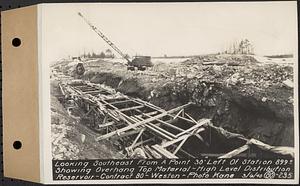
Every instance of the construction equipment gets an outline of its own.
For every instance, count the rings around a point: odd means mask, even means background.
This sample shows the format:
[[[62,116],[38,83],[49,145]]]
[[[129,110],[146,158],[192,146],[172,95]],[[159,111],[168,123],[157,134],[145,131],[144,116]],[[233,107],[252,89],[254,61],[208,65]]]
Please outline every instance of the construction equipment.
[[[79,57],[73,57],[72,60],[74,60],[63,68],[63,72],[67,75],[69,75],[74,78],[77,79],[81,79],[85,72],[85,69],[83,63]]]
[[[127,61],[127,69],[130,70],[136,70],[134,69],[142,70],[146,70],[147,67],[152,67],[153,65],[151,61],[151,57],[149,56],[135,56],[135,57],[132,61],[130,60],[128,55],[126,55],[112,42],[95,26],[79,12],[78,13],[78,14],[90,27],[95,33],[99,36],[114,50],[123,58]]]

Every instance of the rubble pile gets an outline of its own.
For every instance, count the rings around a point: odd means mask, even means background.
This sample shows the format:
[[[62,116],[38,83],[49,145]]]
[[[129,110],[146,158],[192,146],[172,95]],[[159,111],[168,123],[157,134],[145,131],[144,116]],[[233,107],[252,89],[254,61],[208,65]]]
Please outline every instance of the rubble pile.
[[[59,160],[63,160],[67,159],[70,160],[74,160],[78,159],[79,148],[68,139],[67,135],[69,135],[68,133],[72,130],[70,126],[66,126],[65,124],[61,124],[55,125],[57,124],[53,124],[51,125],[52,135],[52,144],[53,148],[52,149],[53,159]]]
[[[52,98],[51,103],[52,103],[51,108],[51,117],[52,115],[51,127],[52,150],[53,159],[60,160],[75,160],[79,158],[79,155],[78,157],[80,151],[78,146],[68,139],[75,136],[77,134],[73,133],[75,127],[71,125],[71,122],[69,118],[67,113],[61,108],[59,102],[54,98]]]
[[[237,55],[219,54],[221,55],[214,54],[210,54],[212,55],[207,55],[199,56],[192,58],[184,62],[182,62],[186,64],[187,65],[199,64],[206,65],[226,65],[224,64],[231,66],[242,66],[246,64],[250,64],[257,63],[257,61],[253,56],[249,55]]]

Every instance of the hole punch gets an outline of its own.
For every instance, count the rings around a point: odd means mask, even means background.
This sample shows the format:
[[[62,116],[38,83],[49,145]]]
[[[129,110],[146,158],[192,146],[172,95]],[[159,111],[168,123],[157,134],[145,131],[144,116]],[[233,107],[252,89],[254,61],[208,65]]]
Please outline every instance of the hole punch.
[[[13,144],[14,149],[18,150],[22,147],[22,143],[19,141],[15,141]]]
[[[18,38],[14,38],[12,41],[12,45],[15,47],[19,47],[21,44],[21,40]]]

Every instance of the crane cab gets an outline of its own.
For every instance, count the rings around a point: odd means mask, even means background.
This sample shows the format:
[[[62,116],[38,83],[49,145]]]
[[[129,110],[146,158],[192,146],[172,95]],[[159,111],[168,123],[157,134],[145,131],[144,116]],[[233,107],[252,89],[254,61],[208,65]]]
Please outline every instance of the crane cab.
[[[153,63],[151,61],[151,56],[135,56],[133,60],[129,62],[128,61],[128,65],[127,69],[130,70],[136,70],[134,69],[141,70],[146,70],[147,67],[152,67],[153,65]]]

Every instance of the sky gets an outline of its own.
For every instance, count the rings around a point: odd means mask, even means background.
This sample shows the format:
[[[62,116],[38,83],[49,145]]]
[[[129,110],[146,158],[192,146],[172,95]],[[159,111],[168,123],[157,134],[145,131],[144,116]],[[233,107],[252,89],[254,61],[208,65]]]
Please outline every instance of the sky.
[[[257,2],[247,3],[243,2],[227,3],[219,3],[204,2],[200,3],[122,3],[118,4],[114,3],[87,3],[53,4],[43,4],[40,8],[40,24],[42,43],[43,59],[49,61],[53,61],[70,56],[77,56],[85,52],[98,52],[111,48],[76,14],[80,12],[112,41],[118,47],[124,52],[132,56],[137,54],[142,55],[161,56],[166,55],[170,56],[191,55],[214,53],[222,51],[231,43],[246,38],[251,42],[254,47],[254,52],[258,55],[268,55],[290,53],[295,53],[297,49],[297,15],[296,2]]]

